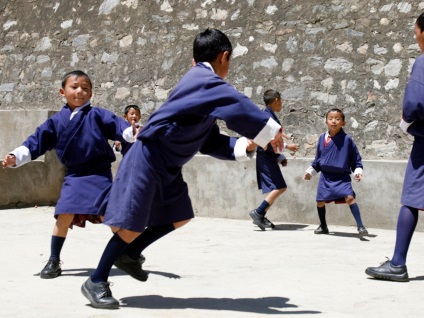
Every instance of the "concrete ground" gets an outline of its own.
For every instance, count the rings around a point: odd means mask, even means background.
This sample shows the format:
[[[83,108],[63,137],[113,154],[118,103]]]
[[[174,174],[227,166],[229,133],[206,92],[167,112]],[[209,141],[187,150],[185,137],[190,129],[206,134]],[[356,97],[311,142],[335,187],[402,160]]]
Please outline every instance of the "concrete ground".
[[[80,287],[96,266],[111,233],[106,226],[88,224],[85,229],[75,228],[70,231],[61,256],[63,275],[55,279],[45,280],[39,278],[39,273],[49,256],[50,238],[54,222],[52,207],[0,210],[0,242],[1,246],[0,295],[0,317],[147,317],[265,317],[270,316],[303,317],[419,317],[423,313],[424,267],[424,232],[415,232],[407,264],[411,281],[405,284],[371,279],[364,274],[365,267],[377,265],[392,255],[396,231],[369,228],[370,236],[361,241],[357,236],[355,227],[329,226],[330,235],[313,235],[316,225],[282,223],[274,230],[261,231],[248,220],[196,218],[186,226],[172,233],[145,250],[146,261],[144,268],[150,272],[149,280],[144,283],[135,280],[113,267],[109,280],[113,283],[112,290],[114,297],[120,300],[122,306],[117,310],[101,310],[92,308],[80,292]]]

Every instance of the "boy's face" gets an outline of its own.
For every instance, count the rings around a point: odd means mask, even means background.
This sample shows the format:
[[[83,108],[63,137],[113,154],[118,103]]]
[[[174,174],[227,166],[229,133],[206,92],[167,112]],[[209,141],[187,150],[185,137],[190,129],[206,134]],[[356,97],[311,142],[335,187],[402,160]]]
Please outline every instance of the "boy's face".
[[[91,98],[92,94],[92,89],[89,81],[86,77],[82,76],[76,77],[78,76],[70,76],[65,83],[65,87],[60,89],[60,96],[65,98],[71,110],[73,110],[78,107],[82,106]]]
[[[270,108],[275,112],[279,112],[281,111],[283,107],[281,99],[277,98],[275,98],[273,102],[270,104]]]
[[[330,135],[333,136],[338,133],[345,124],[345,122],[341,113],[334,111],[328,113],[326,119],[326,124],[329,130]]]
[[[424,32],[421,32],[421,29],[420,29],[417,24],[415,27],[415,37],[416,41],[420,48],[423,54],[424,52]]]
[[[124,117],[130,124],[134,124],[139,122],[141,118],[141,116],[140,111],[133,108],[130,108],[127,114],[124,115]]]

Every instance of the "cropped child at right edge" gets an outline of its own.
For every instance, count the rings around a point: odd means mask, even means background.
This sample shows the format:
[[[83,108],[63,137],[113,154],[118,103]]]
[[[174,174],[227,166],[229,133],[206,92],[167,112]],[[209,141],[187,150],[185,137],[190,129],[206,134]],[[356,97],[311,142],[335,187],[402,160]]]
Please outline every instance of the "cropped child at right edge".
[[[337,203],[347,203],[356,221],[358,233],[360,238],[369,234],[362,222],[359,208],[355,199],[355,193],[352,187],[350,175],[353,171],[355,180],[359,182],[362,177],[363,166],[359,152],[351,136],[347,135],[342,128],[345,124],[345,115],[340,109],[334,108],[328,111],[326,115],[326,124],[329,130],[320,136],[318,141],[315,159],[312,164],[306,171],[303,178],[305,180],[310,180],[316,173],[321,172],[316,197],[318,214],[320,221],[320,226],[313,232],[316,234],[328,234],[329,232],[326,220],[326,211],[325,204],[334,201]]]

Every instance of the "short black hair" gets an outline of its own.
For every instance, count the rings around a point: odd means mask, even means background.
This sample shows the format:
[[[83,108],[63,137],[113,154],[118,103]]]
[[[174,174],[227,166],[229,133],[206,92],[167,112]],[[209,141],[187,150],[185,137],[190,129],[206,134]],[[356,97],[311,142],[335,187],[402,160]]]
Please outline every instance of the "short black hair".
[[[328,118],[328,114],[331,112],[337,112],[341,114],[342,116],[343,121],[345,121],[345,116],[342,110],[341,110],[337,108],[333,108],[328,111],[327,112],[325,117],[326,119]]]
[[[62,88],[65,88],[68,77],[69,78],[74,76],[78,78],[79,77],[84,77],[89,81],[90,87],[91,88],[92,88],[92,84],[91,80],[87,74],[82,71],[78,70],[74,70],[74,71],[69,72],[63,76],[61,86],[62,84]]]
[[[417,18],[416,23],[416,24],[421,31],[422,33],[424,30],[424,13],[423,13]]]
[[[281,99],[281,95],[279,92],[272,89],[270,89],[264,92],[263,99],[266,106],[270,105],[277,97],[277,99]]]
[[[195,38],[193,45],[193,57],[196,62],[210,62],[214,61],[221,52],[229,51],[228,60],[231,56],[232,50],[232,46],[230,41],[224,33],[217,29],[209,28],[204,31],[198,34]]]
[[[131,105],[126,106],[124,110],[124,114],[127,115],[130,109],[132,109],[132,108],[139,112],[141,112],[139,106],[131,104]]]

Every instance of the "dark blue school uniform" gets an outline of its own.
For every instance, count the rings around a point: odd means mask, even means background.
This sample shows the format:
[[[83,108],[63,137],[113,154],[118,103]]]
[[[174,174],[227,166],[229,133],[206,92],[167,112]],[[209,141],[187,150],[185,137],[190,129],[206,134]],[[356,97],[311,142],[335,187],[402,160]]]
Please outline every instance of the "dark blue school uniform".
[[[61,214],[75,214],[98,215],[98,208],[94,204],[98,196],[112,183],[111,163],[117,159],[107,140],[118,140],[123,141],[122,133],[130,125],[124,120],[106,109],[84,105],[70,121],[71,111],[67,103],[60,111],[49,118],[41,125],[35,131],[22,145],[28,148],[33,160],[44,154],[49,150],[55,149],[60,162],[66,167],[66,171],[59,199],[55,209],[55,216]]]
[[[266,150],[258,145],[256,156],[256,168],[258,189],[262,189],[262,193],[267,193],[273,190],[283,189],[287,187],[286,183],[280,169],[278,160],[279,154],[276,154],[269,143]],[[276,121],[277,123],[281,125],[279,120],[271,108],[265,107],[263,111]]]
[[[317,172],[321,172],[317,192],[316,201],[324,201],[329,202],[341,199],[349,195],[356,197],[352,187],[350,174],[357,168],[363,168],[359,152],[352,138],[341,129],[339,133],[335,135],[327,145],[325,145],[325,134],[320,135],[318,142],[315,159],[311,165]]]
[[[198,152],[227,160],[235,160],[233,151],[237,138],[227,136],[220,134],[217,119],[225,120],[228,128],[253,140],[266,125],[270,116],[264,113],[244,95],[237,91],[205,65],[199,63],[187,72],[173,90],[168,99],[159,109],[152,114],[139,134],[131,150],[124,157],[120,164],[110,192],[104,217],[104,223],[110,225],[142,233],[147,226],[154,225],[168,224],[193,218],[194,216],[187,185],[183,179],[182,167]]]
[[[403,120],[409,123],[414,122],[406,131],[414,137],[414,140],[409,160],[407,166],[405,175],[401,200],[402,205],[424,210],[424,121],[424,55],[420,55],[416,60],[413,66],[411,74],[405,90],[403,105]]]

